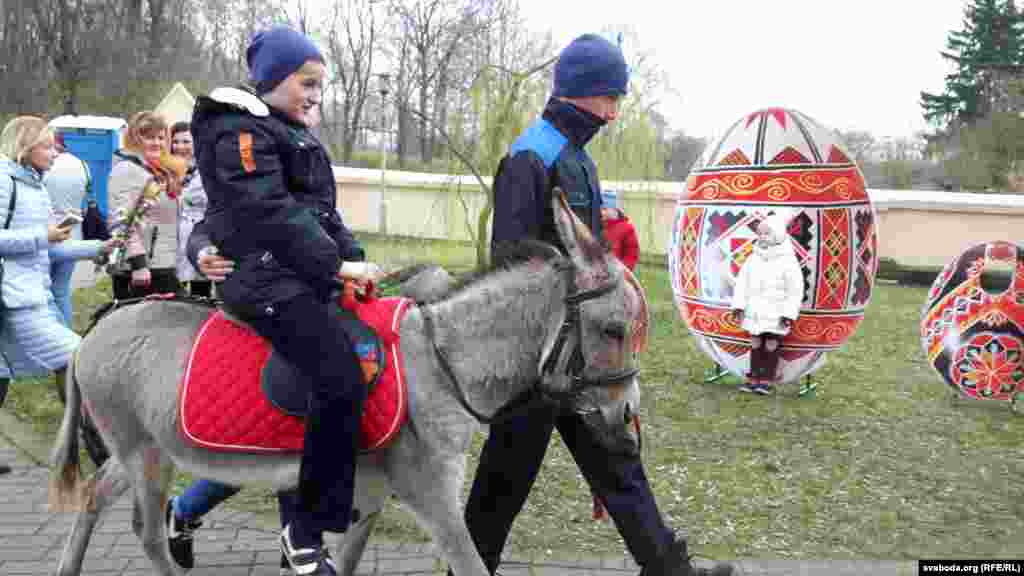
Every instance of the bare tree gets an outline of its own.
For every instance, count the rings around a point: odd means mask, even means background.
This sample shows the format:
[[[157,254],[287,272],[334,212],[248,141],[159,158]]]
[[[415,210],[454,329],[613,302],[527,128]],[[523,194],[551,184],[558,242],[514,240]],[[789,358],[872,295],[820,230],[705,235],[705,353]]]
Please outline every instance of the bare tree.
[[[471,41],[491,23],[492,7],[498,3],[488,0],[416,0],[412,2],[393,1],[390,9],[398,17],[402,33],[412,56],[412,77],[418,97],[420,151],[423,161],[428,164],[432,161],[434,152],[434,131],[430,129],[429,120],[443,126],[446,122],[446,99],[452,80],[451,75],[453,62],[461,46]]]
[[[340,143],[342,162],[350,163],[369,94],[380,30],[376,15],[369,0],[351,0],[334,4],[329,14],[325,31],[329,57],[332,64],[333,73],[328,85],[330,114],[326,119],[325,126],[335,134],[335,143]]]
[[[3,117],[6,118],[13,114],[39,110],[44,107],[49,69],[39,70],[38,62],[47,60],[39,41],[31,42],[27,40],[38,34],[35,17],[33,13],[34,3],[30,0],[6,0],[3,5],[2,36],[2,45],[4,56],[0,61],[0,71],[6,88],[0,93]]]
[[[670,180],[684,180],[694,164],[700,157],[706,145],[706,140],[686,135],[684,132],[680,131],[669,138],[666,143],[667,147],[667,157],[665,161],[665,177]]]
[[[412,56],[411,44],[407,35],[398,34],[394,46],[395,57],[397,61],[396,69],[395,88],[393,98],[396,110],[396,155],[399,168],[405,168],[413,133],[413,125],[414,119],[410,113],[413,84],[411,80]]]

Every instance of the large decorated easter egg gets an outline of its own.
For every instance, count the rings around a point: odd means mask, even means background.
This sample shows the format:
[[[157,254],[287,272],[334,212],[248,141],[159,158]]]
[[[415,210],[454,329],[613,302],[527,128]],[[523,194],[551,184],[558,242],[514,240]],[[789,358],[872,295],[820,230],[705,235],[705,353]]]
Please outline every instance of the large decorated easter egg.
[[[921,341],[928,362],[945,382],[961,395],[978,399],[1013,400],[1015,395],[1024,391],[1024,270],[1024,249],[1019,245],[1002,240],[974,245],[949,263],[935,279],[922,312]],[[999,287],[998,282],[986,283],[986,273],[999,263],[1009,265],[1008,286]]]
[[[749,372],[751,335],[743,329],[732,312],[732,297],[739,272],[753,250],[757,226],[767,216],[778,211],[788,219],[788,233],[804,277],[803,300],[799,316],[782,343],[779,382],[793,381],[823,365],[827,353],[844,345],[861,322],[872,291],[877,267],[876,218],[860,171],[841,146],[835,133],[802,113],[791,109],[772,108],[756,111],[739,119],[707,147],[688,177],[686,193],[678,200],[668,258],[676,308],[704,351],[720,366],[741,377]]]

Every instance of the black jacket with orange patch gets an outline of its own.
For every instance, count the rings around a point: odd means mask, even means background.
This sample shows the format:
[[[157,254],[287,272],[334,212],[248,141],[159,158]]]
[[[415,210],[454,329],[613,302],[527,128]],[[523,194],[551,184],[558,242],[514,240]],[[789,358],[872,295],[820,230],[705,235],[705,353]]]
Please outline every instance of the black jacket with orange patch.
[[[219,293],[230,309],[242,315],[267,314],[274,303],[312,292],[326,299],[335,285],[335,277],[342,261],[364,261],[365,253],[342,220],[336,208],[336,188],[329,156],[323,146],[304,126],[296,124],[245,90],[221,88],[197,100],[191,124],[198,167],[209,202],[205,218],[193,233],[206,238],[222,255],[235,261],[235,271],[221,284]]]

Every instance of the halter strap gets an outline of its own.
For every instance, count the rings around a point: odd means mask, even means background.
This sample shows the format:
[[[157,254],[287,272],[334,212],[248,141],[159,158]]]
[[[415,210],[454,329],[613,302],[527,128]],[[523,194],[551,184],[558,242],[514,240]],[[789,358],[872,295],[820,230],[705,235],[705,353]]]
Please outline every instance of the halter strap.
[[[564,404],[579,396],[587,388],[609,386],[634,378],[640,371],[638,367],[627,368],[595,378],[584,377],[585,361],[582,352],[582,325],[579,307],[581,303],[609,294],[618,286],[619,281],[611,281],[591,290],[575,291],[575,267],[569,262],[555,264],[556,271],[569,273],[569,293],[563,300],[566,306],[566,313],[551,351],[544,363],[540,377],[534,385],[502,406],[493,414],[489,416],[478,411],[470,404],[445,352],[438,345],[432,312],[425,306],[419,306],[424,322],[424,330],[440,366],[448,379],[452,381],[456,398],[460,405],[478,421],[487,424],[510,417],[519,410],[531,406],[538,397],[543,401]],[[553,374],[573,329],[575,329],[577,341],[566,367],[566,372],[570,377],[571,384],[568,390],[555,392],[542,390],[537,384],[546,375]]]

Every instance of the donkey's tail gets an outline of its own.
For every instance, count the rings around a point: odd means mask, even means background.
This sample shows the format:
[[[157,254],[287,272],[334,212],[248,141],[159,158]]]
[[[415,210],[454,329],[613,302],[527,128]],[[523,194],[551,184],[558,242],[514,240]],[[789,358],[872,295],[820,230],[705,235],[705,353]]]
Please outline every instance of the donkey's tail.
[[[51,453],[51,476],[49,494],[49,507],[52,512],[78,510],[80,506],[80,479],[81,475],[78,433],[81,419],[81,394],[76,375],[77,349],[68,367],[65,382],[65,409],[61,425],[57,435],[57,441]]]

